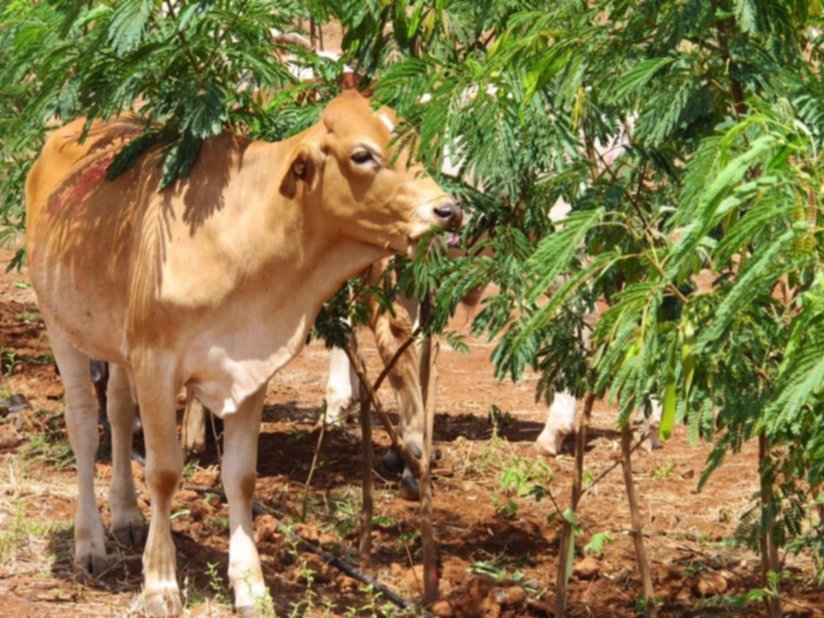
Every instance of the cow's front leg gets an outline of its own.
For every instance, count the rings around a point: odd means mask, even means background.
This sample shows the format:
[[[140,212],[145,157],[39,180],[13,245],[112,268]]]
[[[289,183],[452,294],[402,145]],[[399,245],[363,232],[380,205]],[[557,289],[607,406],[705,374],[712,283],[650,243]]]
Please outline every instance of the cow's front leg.
[[[109,369],[110,375],[107,388],[107,414],[111,425],[112,441],[112,479],[109,492],[109,506],[112,517],[112,534],[121,544],[129,546],[139,545],[144,539],[144,522],[137,505],[134,481],[131,466],[131,454],[136,410],[127,370],[119,365],[111,364]]]
[[[172,365],[151,354],[145,367],[136,366],[132,369],[142,418],[146,448],[146,480],[151,500],[150,525],[143,557],[144,581],[144,596],[147,613],[153,617],[181,615],[183,609],[176,577],[176,562],[175,549],[171,535],[170,515],[173,496],[182,475],[183,465],[183,455],[176,436],[175,398],[176,390]]]
[[[78,481],[78,494],[74,525],[75,552],[74,557],[75,564],[92,575],[99,575],[105,568],[107,564],[102,520],[97,506],[94,485],[94,461],[99,442],[97,401],[92,391],[90,379],[90,359],[75,348],[58,328],[49,328],[52,349],[63,380],[65,395],[65,417],[70,444],[75,455]]]
[[[228,577],[234,590],[236,611],[243,616],[257,616],[268,606],[271,610],[271,602],[263,577],[259,557],[254,540],[252,522],[252,502],[255,488],[259,429],[266,385],[240,406],[237,412],[224,417],[224,452],[222,460],[222,479],[228,502],[229,510],[230,545]]]
[[[574,431],[575,418],[577,409],[577,399],[570,393],[566,391],[555,393],[549,409],[545,426],[541,433],[536,440],[534,447],[540,454],[556,456],[560,451],[565,437]]]

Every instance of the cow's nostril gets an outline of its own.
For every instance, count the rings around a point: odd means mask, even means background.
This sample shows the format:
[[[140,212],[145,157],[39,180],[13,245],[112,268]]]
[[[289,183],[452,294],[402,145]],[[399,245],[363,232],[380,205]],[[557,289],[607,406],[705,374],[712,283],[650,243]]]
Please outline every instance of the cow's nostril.
[[[458,211],[458,208],[455,204],[449,203],[436,207],[434,210],[435,214],[439,217],[445,220],[449,221],[453,219]]]

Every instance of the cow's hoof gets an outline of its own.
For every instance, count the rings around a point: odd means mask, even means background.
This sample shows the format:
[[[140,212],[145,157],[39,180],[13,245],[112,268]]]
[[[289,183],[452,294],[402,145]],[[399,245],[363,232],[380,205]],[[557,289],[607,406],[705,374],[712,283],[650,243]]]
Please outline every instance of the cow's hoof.
[[[537,453],[541,455],[553,457],[557,455],[557,452],[553,444],[544,442],[539,440],[533,443],[533,448]]]
[[[147,615],[153,618],[162,618],[182,615],[183,611],[182,602],[178,591],[165,591],[165,592],[147,595],[145,597],[145,606]]]
[[[142,522],[134,522],[115,528],[113,527],[111,531],[117,543],[126,547],[137,547],[142,546],[145,540],[146,528]]]
[[[257,607],[253,606],[245,606],[241,607],[236,607],[236,615],[240,618],[258,618],[263,614]]]
[[[381,461],[383,467],[387,473],[398,476],[403,472],[405,464],[403,459],[395,448],[390,448],[382,458]]]
[[[82,579],[99,577],[107,570],[110,565],[110,561],[105,554],[93,553],[88,553],[81,556],[75,556],[74,561],[75,568]]]
[[[402,499],[410,501],[420,501],[421,497],[421,485],[419,479],[415,477],[413,473],[408,468],[404,470],[400,483],[399,490],[399,494]]]
[[[567,434],[562,432],[558,432],[554,433],[550,432],[542,432],[533,445],[533,449],[542,455],[553,457],[557,456],[561,452],[564,439]]]

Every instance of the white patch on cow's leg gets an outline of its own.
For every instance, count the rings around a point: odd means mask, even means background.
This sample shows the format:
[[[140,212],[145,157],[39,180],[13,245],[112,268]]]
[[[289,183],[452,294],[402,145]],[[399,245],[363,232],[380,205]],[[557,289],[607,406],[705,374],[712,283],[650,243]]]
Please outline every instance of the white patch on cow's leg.
[[[98,425],[98,406],[90,380],[90,359],[74,348],[62,331],[56,328],[48,327],[52,349],[61,374],[65,393],[65,416],[69,440],[76,458],[78,489],[74,526],[74,537],[75,545],[74,562],[85,571],[96,575],[102,572],[107,564],[102,520],[97,505],[94,484],[94,461],[99,442]]]
[[[357,376],[344,350],[336,347],[330,350],[330,363],[326,394],[326,425],[341,424],[345,412],[359,396],[359,385]]]
[[[649,435],[648,450],[662,448],[662,444],[659,435],[660,423],[662,415],[662,407],[658,398],[653,395],[650,399],[651,412],[650,416],[647,420]]]
[[[199,454],[205,452],[206,440],[206,419],[207,411],[197,398],[191,392],[187,392],[187,404],[184,413],[181,429],[181,441],[185,453],[190,454]]]
[[[151,500],[150,526],[143,556],[144,584],[144,597],[147,613],[152,617],[181,615],[183,609],[176,577],[176,554],[171,535],[170,515],[172,499],[181,477],[183,468],[183,455],[176,434],[176,416],[175,411],[176,385],[171,381],[174,373],[171,363],[164,363],[162,358],[152,357],[146,363],[148,370],[141,371],[139,367],[132,367],[143,424],[147,455],[146,460],[146,478]]]
[[[110,366],[110,375],[107,388],[107,414],[110,422],[112,439],[112,477],[109,493],[109,506],[112,518],[111,532],[122,545],[133,546],[141,544],[144,537],[144,522],[137,505],[134,482],[131,466],[131,451],[136,408],[127,371],[124,367],[113,363]]]
[[[577,399],[567,391],[556,393],[550,406],[545,426],[535,443],[534,447],[539,453],[547,455],[556,455],[560,452],[564,437],[574,430],[575,417],[577,409]]]
[[[222,460],[222,479],[229,507],[230,546],[229,551],[229,578],[234,591],[236,609],[240,615],[264,614],[263,608],[272,606],[263,577],[259,558],[254,539],[252,523],[252,505],[256,475],[259,428],[265,391],[265,386],[244,402],[236,413],[224,417],[224,454]]]

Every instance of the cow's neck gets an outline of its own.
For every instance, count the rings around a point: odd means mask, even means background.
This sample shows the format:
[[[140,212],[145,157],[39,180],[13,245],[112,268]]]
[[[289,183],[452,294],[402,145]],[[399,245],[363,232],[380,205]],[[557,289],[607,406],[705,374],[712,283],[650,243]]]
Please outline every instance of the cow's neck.
[[[195,335],[201,352],[192,355],[195,364],[187,367],[182,378],[195,388],[204,404],[213,407],[216,413],[231,413],[243,399],[257,390],[301,350],[322,304],[336,293],[344,282],[364,271],[368,266],[386,255],[385,249],[343,236],[339,231],[330,227],[324,216],[298,200],[285,200],[273,191],[272,182],[279,182],[286,169],[268,169],[269,197],[244,207],[264,209],[252,218],[228,220],[215,234],[228,234],[221,244],[231,247],[256,246],[255,252],[247,252],[232,261],[236,269],[247,268],[245,275],[236,278],[231,290],[227,290],[227,299],[206,330]],[[242,179],[247,186],[266,186],[260,168],[256,171],[247,158],[248,170],[256,173]],[[232,306],[243,307],[243,316],[253,316],[244,323],[236,323]],[[286,159],[282,148],[277,157],[273,151],[264,157],[269,161]],[[199,361],[209,358],[208,367]]]

